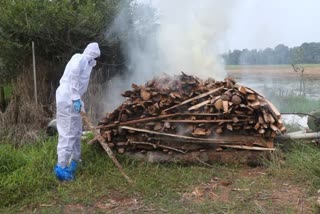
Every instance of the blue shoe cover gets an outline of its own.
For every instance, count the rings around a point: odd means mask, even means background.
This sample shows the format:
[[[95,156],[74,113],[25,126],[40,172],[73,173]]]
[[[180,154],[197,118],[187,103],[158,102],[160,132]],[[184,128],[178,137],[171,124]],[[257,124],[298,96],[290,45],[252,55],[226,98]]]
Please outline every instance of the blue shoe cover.
[[[55,174],[60,181],[70,181],[74,180],[74,177],[72,173],[68,167],[65,167],[63,168],[58,165],[57,164],[54,168],[54,170]]]
[[[76,161],[72,159],[70,163],[69,168],[70,171],[73,175],[75,173],[78,165],[77,161]]]

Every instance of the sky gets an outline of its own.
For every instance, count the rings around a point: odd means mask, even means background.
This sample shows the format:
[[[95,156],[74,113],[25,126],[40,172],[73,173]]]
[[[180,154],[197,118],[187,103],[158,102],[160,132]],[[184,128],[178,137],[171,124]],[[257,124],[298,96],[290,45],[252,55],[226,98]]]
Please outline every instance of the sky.
[[[225,10],[229,11],[228,18],[228,25],[222,40],[218,42],[219,47],[222,52],[229,50],[246,48],[251,49],[262,49],[268,47],[274,48],[277,44],[284,44],[290,47],[301,45],[304,42],[320,42],[320,0],[232,0],[234,4],[230,8],[222,8]],[[161,2],[166,0],[140,0],[140,2],[151,3],[156,8],[161,8]],[[221,6],[224,7],[226,4],[220,4],[217,0],[217,7]],[[198,0],[197,3],[201,4],[202,0]]]
[[[231,15],[231,25],[227,33],[226,44],[232,49],[238,48],[239,49],[247,48],[249,49],[258,48],[273,47],[281,43],[291,47],[300,45],[304,42],[320,42],[320,29],[319,25],[320,19],[320,0],[269,0],[265,1],[261,0],[245,0],[240,4],[238,4],[234,10],[234,14]]]

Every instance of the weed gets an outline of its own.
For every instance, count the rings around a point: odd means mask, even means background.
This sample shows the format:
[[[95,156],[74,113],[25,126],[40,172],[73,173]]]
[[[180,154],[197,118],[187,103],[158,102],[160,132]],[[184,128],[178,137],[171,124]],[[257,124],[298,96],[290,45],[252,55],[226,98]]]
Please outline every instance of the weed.
[[[8,103],[11,97],[13,89],[12,91],[12,85],[8,84],[4,86],[4,93],[7,104]]]

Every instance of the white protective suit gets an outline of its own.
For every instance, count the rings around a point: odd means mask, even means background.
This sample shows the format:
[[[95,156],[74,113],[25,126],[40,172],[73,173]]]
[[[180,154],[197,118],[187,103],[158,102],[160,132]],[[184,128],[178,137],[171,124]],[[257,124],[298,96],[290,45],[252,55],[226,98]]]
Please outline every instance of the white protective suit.
[[[64,167],[68,165],[70,158],[79,161],[81,157],[81,146],[82,124],[82,119],[80,113],[75,111],[73,107],[73,101],[80,99],[87,90],[92,69],[96,63],[94,59],[100,56],[100,51],[97,43],[90,43],[85,49],[83,54],[74,54],[66,66],[64,73],[60,81],[60,85],[56,92],[57,118],[57,126],[59,137],[57,149],[58,157],[58,165]],[[82,110],[84,110],[83,103],[81,100],[82,106]]]

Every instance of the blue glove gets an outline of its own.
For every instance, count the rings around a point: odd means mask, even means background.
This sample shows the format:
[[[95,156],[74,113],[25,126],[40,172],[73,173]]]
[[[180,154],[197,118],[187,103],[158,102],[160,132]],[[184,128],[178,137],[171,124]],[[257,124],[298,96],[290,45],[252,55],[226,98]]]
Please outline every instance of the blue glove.
[[[82,105],[80,99],[76,100],[74,100],[73,103],[73,108],[74,108],[76,112],[80,112],[81,111],[81,107]]]
[[[54,167],[54,171],[57,178],[61,181],[70,181],[74,180],[74,176],[73,174],[68,167],[66,167],[62,168],[61,166],[57,165]]]

